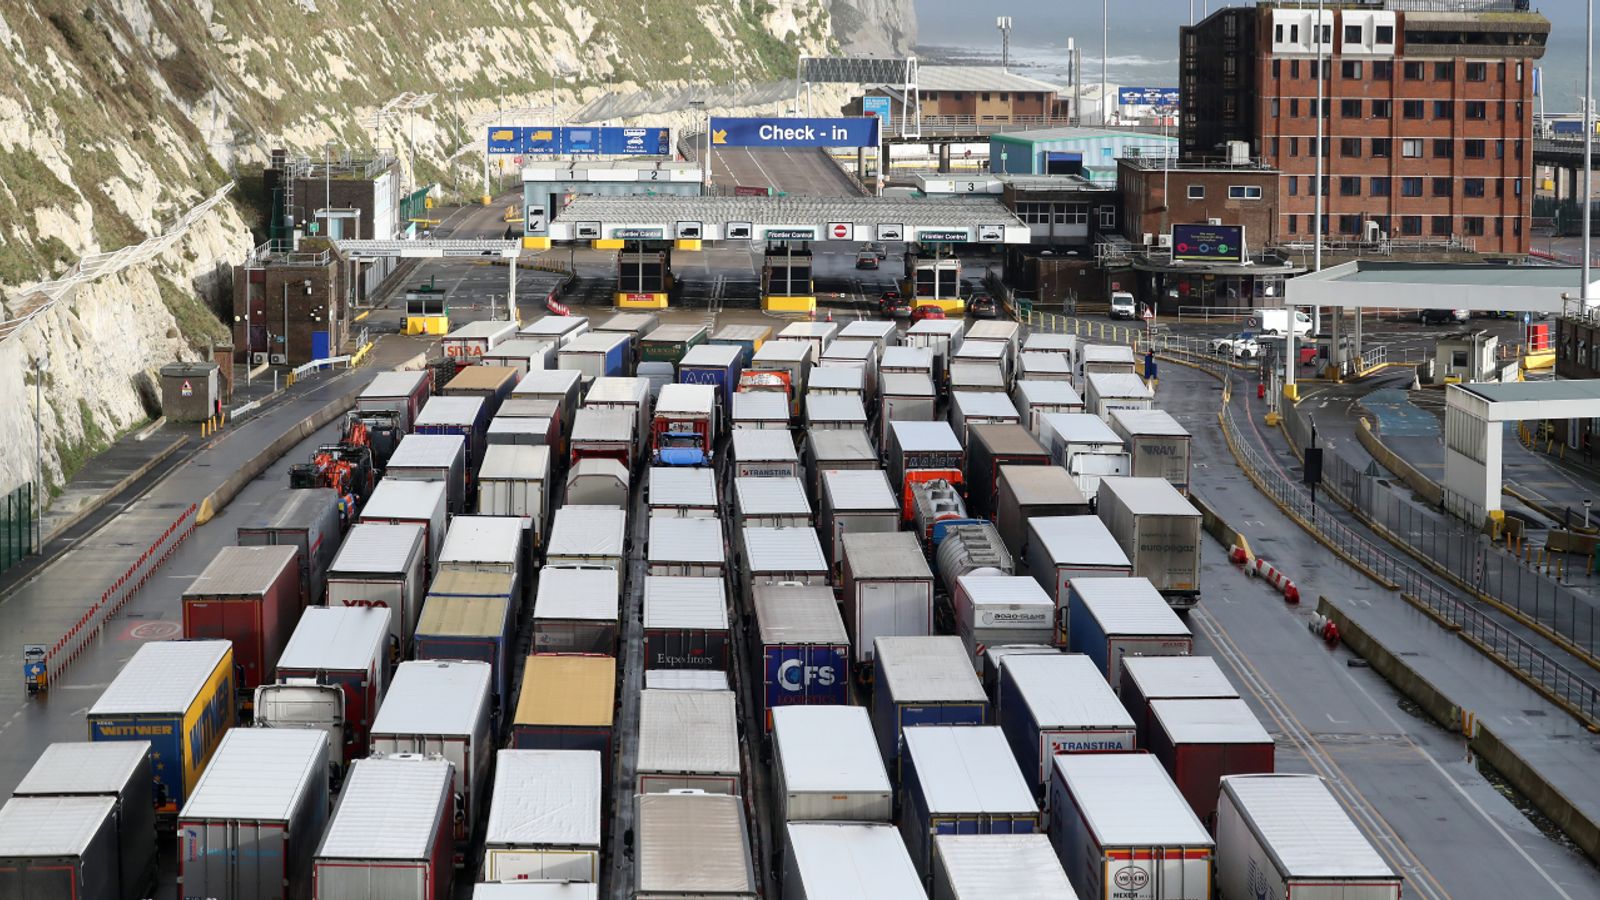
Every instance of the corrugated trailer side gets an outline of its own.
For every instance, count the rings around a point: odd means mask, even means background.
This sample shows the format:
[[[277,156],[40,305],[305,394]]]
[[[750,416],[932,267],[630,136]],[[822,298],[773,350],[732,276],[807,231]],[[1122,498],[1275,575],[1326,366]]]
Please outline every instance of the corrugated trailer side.
[[[253,692],[258,685],[271,682],[273,670],[301,612],[297,548],[289,546],[264,547],[224,547],[181,596],[184,638],[189,639],[222,639],[232,642],[238,677],[234,688],[242,694]]]
[[[354,764],[314,859],[313,884],[315,900],[437,900],[450,896],[455,870],[452,858],[452,822],[455,817],[452,765],[446,760],[415,757],[358,760]]]
[[[113,900],[120,895],[115,801],[109,797],[13,797],[0,808],[0,896],[25,900]]]

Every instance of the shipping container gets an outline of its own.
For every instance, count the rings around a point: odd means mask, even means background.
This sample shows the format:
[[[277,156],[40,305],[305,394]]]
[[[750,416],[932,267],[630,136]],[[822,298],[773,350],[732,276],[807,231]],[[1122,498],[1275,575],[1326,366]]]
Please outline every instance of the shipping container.
[[[777,393],[786,397],[790,417],[798,418],[801,411],[801,399],[804,395],[809,372],[815,360],[810,343],[791,340],[769,340],[757,351],[740,375],[740,392]]]
[[[1118,409],[1148,410],[1154,407],[1153,393],[1140,376],[1128,374],[1092,373],[1085,376],[1086,387],[1084,394],[1086,411],[1099,416],[1109,424],[1111,411]]]
[[[739,367],[750,367],[753,356],[772,335],[772,330],[769,326],[755,325],[735,325],[723,325],[707,339],[710,345],[719,345],[734,346],[740,350]]]
[[[678,668],[729,670],[731,663],[731,633],[726,588],[721,578],[650,574],[644,578],[642,616],[645,669]]]
[[[801,477],[802,470],[793,438],[786,428],[780,429],[761,429],[735,428],[730,436],[733,457],[732,474],[733,478],[758,477]]]
[[[510,691],[515,615],[507,597],[443,596],[429,595],[419,619],[415,639],[415,656],[417,660],[479,661],[491,666],[492,710],[498,722],[510,705]]]
[[[273,670],[301,612],[296,548],[289,546],[243,547],[223,547],[197,578],[184,591],[181,598],[184,639],[220,639],[232,642],[236,678],[234,687],[243,698],[252,698],[255,687],[271,681]]]
[[[149,742],[133,740],[107,743],[72,742],[54,743],[46,747],[13,792],[13,797],[64,797],[109,798],[113,801],[112,814],[115,823],[117,857],[116,876],[120,891],[105,895],[111,900],[141,900],[154,895],[157,875],[157,836]],[[6,876],[0,873],[0,885],[4,885]]]
[[[783,866],[783,900],[927,900],[920,879],[898,831],[889,824],[830,823],[794,823],[787,827]]]
[[[670,384],[662,386],[651,422],[651,457],[653,466],[711,466],[714,462],[714,452],[721,429],[715,386],[700,384]]]
[[[362,508],[359,522],[372,524],[417,525],[423,528],[425,541],[424,576],[430,580],[438,570],[439,555],[445,543],[448,499],[448,489],[445,481],[423,481],[382,478]]]
[[[1071,388],[1073,370],[1070,362],[1064,354],[1057,352],[1024,352],[1018,357],[1017,376],[1018,380],[1046,381],[1064,384]]]
[[[315,900],[437,900],[450,896],[454,875],[452,823],[456,816],[451,763],[441,758],[359,759],[353,766],[314,859],[313,884]]]
[[[873,668],[876,639],[881,637],[930,635],[933,629],[933,575],[914,535],[898,531],[891,533],[847,533],[842,540],[842,606],[854,653],[857,674],[863,680],[870,679]]]
[[[837,368],[858,371],[860,375],[859,389],[863,395],[862,399],[870,400],[878,395],[878,364],[879,344],[873,340],[839,339],[831,342],[825,350],[818,365],[819,369]],[[817,370],[812,370],[813,383],[818,374]],[[892,327],[892,323],[882,323]]]
[[[790,404],[781,394],[765,391],[742,391],[735,394],[732,403],[731,427],[735,430],[764,430],[781,431],[786,439],[793,441],[788,432],[791,412]]]
[[[226,897],[232,900],[308,900],[311,896],[311,864],[329,815],[329,746],[325,733],[318,730],[237,728],[229,730],[178,818],[178,873],[180,897]]]
[[[391,659],[397,658],[389,623],[391,611],[385,608],[307,608],[279,659],[276,674],[277,684],[258,687],[254,714],[256,726],[320,728],[328,733],[332,756],[341,767],[366,754],[370,741],[370,726],[386,692]],[[333,710],[326,710],[328,692],[313,687],[330,688],[335,692]]]
[[[863,431],[851,430],[810,430],[806,431],[804,459],[808,492],[817,500],[820,509],[823,490],[821,472],[828,470],[881,470],[881,462],[869,436]]]
[[[921,725],[905,728],[900,827],[912,860],[924,882],[931,876],[934,837],[940,834],[1033,834],[1043,830],[1038,804],[1000,728],[977,725]]]
[[[518,383],[531,372],[554,368],[555,350],[547,343],[518,337],[506,341],[481,356],[480,360],[481,364],[512,368],[516,373]]]
[[[1150,747],[1150,702],[1163,699],[1239,699],[1239,694],[1211,656],[1137,656],[1123,658],[1120,691],[1121,701],[1134,719],[1138,733],[1138,747]]]
[[[567,506],[556,511],[544,565],[610,569],[616,575],[618,590],[622,588],[625,571],[627,544],[627,512],[621,509],[581,506]]]
[[[533,616],[533,653],[589,653],[613,656],[617,654],[620,619],[620,601],[616,573],[608,568],[572,568],[547,566],[541,569]]]
[[[853,398],[865,404],[868,395],[865,389],[865,377],[860,367],[842,367],[838,365],[822,365],[812,369],[808,377],[806,388],[806,396],[837,396]]]
[[[481,397],[449,397],[435,396],[429,400],[417,418],[415,429],[418,435],[460,435],[464,440],[466,483],[471,486],[481,461],[486,443],[486,432],[490,416],[487,402]]]
[[[891,823],[893,814],[893,792],[866,709],[852,705],[781,707],[773,712],[772,741],[773,802],[771,810],[773,834],[782,834],[789,822],[826,822]]]
[[[1074,890],[1051,847],[1047,836],[1041,833],[1028,835],[980,835],[940,834],[934,838],[932,886],[930,897],[934,900],[1009,900],[1014,897],[1035,900],[1077,900]]]
[[[425,591],[424,565],[426,553],[423,528],[418,525],[358,524],[351,529],[328,571],[328,606],[377,607],[391,609],[391,633],[402,657],[407,655]]]
[[[1220,779],[1232,775],[1272,774],[1275,769],[1274,742],[1244,700],[1236,699],[1169,699],[1150,701],[1150,741],[1147,750],[1159,759],[1202,823],[1215,833]]]
[[[326,570],[336,552],[341,536],[340,496],[331,487],[283,491],[276,506],[269,510],[253,510],[247,523],[237,528],[237,543],[242,546],[287,545],[296,547],[302,607],[320,604],[324,599]]]
[[[905,334],[904,342],[907,346],[925,348],[932,351],[935,383],[943,389],[948,383],[948,360],[961,346],[965,323],[958,319],[926,319],[912,324]]]
[[[831,589],[822,586],[770,584],[754,588],[753,609],[755,624],[754,670],[761,672],[763,729],[772,730],[773,711],[782,707],[805,705],[841,705],[849,702],[850,644]]]
[[[519,333],[521,338],[549,344],[558,349],[589,330],[589,319],[585,316],[568,316],[546,315],[521,328]]]
[[[1020,416],[1020,423],[1044,443],[1044,415],[1052,413],[1082,413],[1084,408],[1083,401],[1070,383],[1064,381],[1032,380],[1023,379],[1016,382],[1011,393],[1011,399]]]
[[[496,774],[486,833],[482,877],[488,881],[549,881],[599,883],[602,841],[602,754],[592,751],[499,750],[496,756]]]
[[[721,513],[715,469],[707,467],[656,466],[649,469],[646,481],[648,515],[652,517],[673,518],[717,518]]]
[[[385,468],[384,480],[442,481],[446,484],[447,512],[452,515],[465,513],[466,509],[466,470],[467,464],[466,439],[458,435],[434,435],[412,434],[402,439]]]
[[[36,900],[117,900],[124,895],[119,879],[118,831],[114,798],[101,796],[83,797],[13,797],[0,807],[0,897]]]
[[[974,671],[980,668],[984,648],[992,644],[1015,643],[1050,643],[1054,634],[1054,603],[1032,578],[994,574],[968,574],[957,577],[950,597],[957,632],[965,645]]]
[[[741,530],[747,527],[781,527],[810,528],[815,526],[815,518],[803,484],[797,477],[734,477],[735,505],[733,527]]]
[[[1190,478],[1191,434],[1166,411],[1155,409],[1146,410],[1116,409],[1111,412],[1110,426],[1125,442],[1131,457],[1130,475],[1136,477],[1164,478],[1183,494],[1188,495]]]
[[[477,511],[479,515],[518,517],[526,530],[529,549],[536,559],[543,548],[548,528],[551,467],[551,446],[495,446],[488,447],[479,475]]]
[[[1014,356],[1005,342],[975,340],[969,332],[960,347],[950,359],[950,381],[953,390],[958,384],[969,385],[968,389],[988,389],[988,379],[974,375],[964,379],[958,376],[958,370],[967,369],[974,371],[985,369],[997,372],[1004,389],[1009,389],[1013,372]],[[986,323],[976,323],[975,327]]]
[[[1049,454],[1035,437],[1019,424],[984,424],[969,427],[966,485],[968,513],[974,517],[995,519],[998,509],[1000,475],[1002,467],[1019,465],[1046,466],[1050,464]]]
[[[1037,331],[1032,331],[1024,339],[1021,352],[1057,352],[1065,354],[1069,360],[1075,362],[1079,354],[1080,341],[1076,335]]]
[[[1005,370],[995,361],[977,361],[969,358],[952,360],[948,372],[948,389],[952,392],[981,393],[994,393],[1005,396],[1010,387],[1010,381]]]
[[[442,757],[452,763],[454,792],[461,798],[453,833],[458,858],[467,852],[488,800],[487,789],[494,745],[491,717],[492,667],[482,662],[429,660],[400,663],[371,730],[371,756],[414,754]]]
[[[644,335],[640,342],[642,361],[667,362],[677,367],[686,354],[693,348],[706,342],[708,331],[704,325],[676,324],[663,325]]]
[[[1189,609],[1199,604],[1200,594],[1202,514],[1175,488],[1162,478],[1107,477],[1102,479],[1097,502],[1097,513],[1129,558],[1134,575],[1149,579],[1175,609]]]
[[[880,358],[879,369],[881,376],[893,373],[926,375],[932,382],[935,378],[934,355],[933,350],[924,346],[895,345],[884,348]]]
[[[644,672],[643,685],[648,689],[717,691],[732,690],[727,672],[719,670],[675,669],[649,669]]]
[[[866,433],[868,423],[865,408],[859,398],[851,396],[810,394],[805,398],[806,426],[812,433],[821,430],[854,430]]]
[[[1096,373],[1137,375],[1135,355],[1131,346],[1123,345],[1085,344],[1080,347],[1081,361],[1081,370],[1085,376]]]
[[[1139,752],[1055,756],[1048,805],[1047,829],[1052,847],[1082,900],[1121,900],[1135,895],[1144,900],[1209,900],[1213,895],[1212,870],[1215,844],[1154,756]]]
[[[904,729],[919,725],[984,725],[987,720],[987,700],[970,664],[960,638],[953,636],[892,636],[875,638],[875,682],[872,694],[872,716],[875,735],[892,782],[901,784]]]
[[[357,397],[356,409],[361,412],[393,411],[397,417],[397,423],[402,432],[409,432],[417,415],[431,394],[432,383],[428,372],[423,370],[405,371],[396,371],[379,372]]]
[[[1013,558],[1020,561],[1027,561],[1030,540],[1029,521],[1038,518],[1061,516],[1077,516],[1090,517],[1090,503],[1068,472],[1058,466],[1046,465],[1001,465],[998,487],[998,501],[995,523]]]
[[[720,579],[727,574],[727,564],[721,519],[711,518],[682,519],[675,517],[650,517],[648,528],[648,543],[646,553],[646,574],[654,576],[682,576]]]
[[[463,325],[440,338],[444,356],[456,362],[458,366],[471,365],[484,353],[517,334],[516,323],[493,321],[473,321]]]
[[[484,401],[484,415],[492,419],[517,382],[520,373],[514,368],[505,366],[478,364],[465,367],[438,392],[438,396],[453,397],[480,398]]]
[[[1080,654],[1016,654],[1008,657],[999,675],[1000,705],[999,722],[1031,787],[1042,797],[1050,779],[1053,756],[1066,753],[1130,752],[1136,748],[1134,723],[1093,662]]]
[[[569,464],[575,466],[583,460],[604,459],[616,461],[626,470],[631,470],[634,460],[636,418],[630,410],[622,409],[584,407],[577,412],[571,437]]]
[[[662,794],[686,789],[741,797],[741,758],[735,697],[732,691],[645,690],[640,693],[637,769],[637,794]]]
[[[719,404],[725,415],[729,413],[738,384],[739,374],[744,364],[745,354],[743,349],[737,346],[718,344],[714,343],[691,348],[678,363],[678,381],[683,384],[712,386],[715,390]]]
[[[1343,900],[1401,900],[1403,878],[1393,871],[1321,778],[1309,774],[1233,775],[1222,779],[1218,804],[1216,882],[1224,897],[1328,897]]]
[[[638,849],[632,897],[636,900],[694,900],[699,897],[721,900],[754,900],[759,896],[742,804],[737,797],[691,792],[678,794],[648,794],[635,797]]]
[[[1028,655],[1062,655],[1064,651],[1051,645],[1035,643],[1031,644],[1004,644],[987,647],[981,659],[981,670],[979,674],[985,693],[991,704],[991,719],[996,722],[1003,722],[1004,713],[1000,688],[1007,663],[1012,657]]]
[[[160,825],[170,828],[225,732],[235,724],[235,672],[231,642],[215,640],[154,641],[141,645],[87,711],[88,739],[93,742],[138,741],[149,743],[155,807]]]
[[[602,754],[602,773],[612,772],[613,721],[617,692],[617,666],[615,658],[609,656],[565,654],[535,654],[526,660],[509,746],[515,749],[564,750],[592,750]]]
[[[877,416],[878,426],[876,433],[879,446],[889,447],[891,423],[898,421],[910,423],[933,422],[937,420],[937,394],[930,378],[923,374],[885,373],[881,378],[881,398]]]
[[[817,585],[831,585],[829,568],[816,529],[800,528],[745,527],[741,533],[741,559],[737,569],[745,579],[742,590],[746,610],[752,601],[754,585],[787,582]]]
[[[1009,397],[1003,393],[988,391],[953,391],[950,396],[948,419],[950,425],[964,446],[970,446],[970,429],[976,425],[997,424],[1021,424],[1022,417]]]
[[[778,332],[777,339],[805,343],[811,348],[810,355],[813,364],[818,363],[838,333],[840,327],[836,322],[798,321],[789,324]]]
[[[1108,683],[1115,688],[1121,684],[1121,661],[1126,656],[1188,656],[1192,651],[1192,636],[1189,629],[1148,581],[1142,577],[1120,578],[1078,578],[1072,580],[1069,591],[1067,646],[1071,651],[1088,655],[1106,675]]]
[[[632,343],[627,335],[590,332],[577,337],[560,348],[556,355],[556,368],[577,371],[585,384],[601,377],[631,377]]]
[[[822,489],[819,494],[819,533],[835,574],[842,563],[842,540],[846,534],[857,534],[895,532],[899,530],[902,508],[901,501],[890,487],[887,477],[881,469],[868,470],[825,470],[821,472]]]
[[[1094,516],[1038,516],[1028,521],[1029,537],[1026,547],[1027,571],[1053,599],[1056,609],[1056,644],[1066,646],[1069,587],[1073,579],[1081,577],[1130,577],[1133,567],[1104,523]]]
[[[899,345],[899,331],[895,321],[883,319],[859,319],[846,323],[839,331],[836,337],[837,341],[869,341],[876,344],[879,355],[887,348]]]
[[[583,408],[600,410],[607,409],[619,409],[628,411],[634,418],[633,433],[635,440],[634,452],[636,457],[643,453],[649,442],[652,398],[649,380],[642,378],[605,377],[597,379],[590,385],[583,401]]]
[[[1098,416],[1087,413],[1046,413],[1041,418],[1039,440],[1049,449],[1052,462],[1068,470],[1088,498],[1096,500],[1101,479],[1108,476],[1125,476],[1130,468],[1130,459],[1123,441]]]

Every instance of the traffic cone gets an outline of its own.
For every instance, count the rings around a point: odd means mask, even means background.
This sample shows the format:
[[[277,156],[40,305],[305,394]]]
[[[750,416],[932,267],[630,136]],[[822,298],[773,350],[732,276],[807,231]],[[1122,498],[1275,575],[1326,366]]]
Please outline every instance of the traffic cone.
[[[825,321],[830,323],[833,322],[833,318],[832,314],[831,309],[826,312],[825,317]]]

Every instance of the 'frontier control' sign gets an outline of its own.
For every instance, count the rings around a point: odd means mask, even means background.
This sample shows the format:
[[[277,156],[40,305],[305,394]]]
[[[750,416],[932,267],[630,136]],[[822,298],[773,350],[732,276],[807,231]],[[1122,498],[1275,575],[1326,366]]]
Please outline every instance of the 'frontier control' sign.
[[[846,118],[751,118],[713,117],[710,122],[712,145],[731,147],[876,147],[879,141],[879,119],[873,116]]]

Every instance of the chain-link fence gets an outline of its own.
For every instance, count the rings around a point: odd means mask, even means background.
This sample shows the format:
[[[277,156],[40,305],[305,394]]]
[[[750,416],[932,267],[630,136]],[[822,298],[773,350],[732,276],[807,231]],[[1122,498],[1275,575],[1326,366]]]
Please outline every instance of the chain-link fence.
[[[36,514],[33,484],[24,484],[12,490],[0,499],[0,572],[16,564],[36,550]]]

